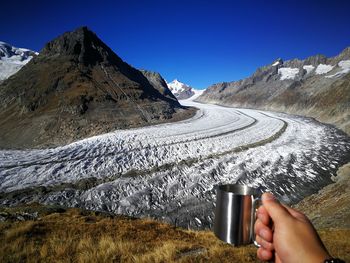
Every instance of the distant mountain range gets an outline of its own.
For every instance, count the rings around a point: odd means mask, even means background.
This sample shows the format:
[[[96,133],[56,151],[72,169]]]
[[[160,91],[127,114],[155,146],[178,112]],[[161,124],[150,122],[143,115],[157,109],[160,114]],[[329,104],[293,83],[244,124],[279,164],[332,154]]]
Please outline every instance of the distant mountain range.
[[[169,88],[175,96],[178,100],[187,99],[193,96],[195,93],[194,89],[186,84],[182,83],[176,79],[169,83],[167,83],[167,84]]]
[[[119,57],[90,30],[86,27],[82,27],[72,32],[67,32],[46,44],[39,54],[23,49],[17,49],[4,44],[1,53],[1,59],[19,61],[25,64],[18,72],[2,82],[0,86],[0,147],[11,148],[19,148],[49,146],[65,144],[75,140],[123,128],[142,126],[172,120],[177,120],[188,117],[189,111],[180,105],[159,74],[146,71],[142,72],[127,64]]]
[[[0,42],[0,130],[0,147],[15,147],[22,148],[29,147],[52,146],[68,143],[75,140],[121,128],[135,127],[188,117],[192,114],[181,106],[177,100],[186,99],[199,94],[196,90],[176,79],[168,84],[159,73],[135,69],[123,61],[91,31],[84,26],[72,32],[68,32],[47,43],[40,53],[23,48],[14,47],[4,42]],[[206,89],[196,100],[202,102],[232,106],[277,111],[314,117],[321,121],[333,124],[350,134],[350,48],[346,48],[339,55],[329,58],[322,55],[312,56],[303,60],[296,59],[285,61],[278,59],[267,65],[257,69],[253,75],[243,80],[215,84]]]
[[[0,41],[0,82],[5,79],[14,74],[18,71],[26,64],[35,56],[39,54],[38,53],[34,51],[27,49],[23,48],[19,48],[12,46],[9,44]]]
[[[277,111],[313,117],[323,122],[334,124],[341,129],[350,134],[350,48],[347,48],[338,55],[334,57],[328,58],[322,55],[312,56],[303,60],[296,59],[285,61],[278,59],[269,65],[258,68],[252,76],[238,81],[226,82],[215,84],[206,89],[197,101],[224,105],[229,106],[259,109]]]

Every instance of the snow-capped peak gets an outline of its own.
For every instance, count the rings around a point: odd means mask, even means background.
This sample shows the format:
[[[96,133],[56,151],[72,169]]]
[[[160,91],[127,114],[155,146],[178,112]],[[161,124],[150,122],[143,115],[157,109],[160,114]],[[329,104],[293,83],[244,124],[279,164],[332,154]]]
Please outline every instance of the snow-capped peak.
[[[172,81],[173,82],[167,83],[167,84],[170,90],[174,93],[178,93],[185,90],[187,88],[188,88],[190,87],[186,84],[181,82],[176,79]]]
[[[10,44],[0,41],[0,59],[2,60],[7,59],[18,60],[23,61],[29,58],[29,57],[33,57],[33,55],[37,55],[40,53],[24,48],[18,48],[10,45]]]
[[[167,84],[172,93],[173,93],[178,100],[180,100],[187,99],[195,94],[193,88],[186,84],[179,81],[179,80],[176,79],[169,83],[167,83]]]
[[[0,41],[0,81],[5,79],[16,73],[18,71],[34,57],[32,56],[38,55],[39,53],[28,49],[15,47],[7,43]]]

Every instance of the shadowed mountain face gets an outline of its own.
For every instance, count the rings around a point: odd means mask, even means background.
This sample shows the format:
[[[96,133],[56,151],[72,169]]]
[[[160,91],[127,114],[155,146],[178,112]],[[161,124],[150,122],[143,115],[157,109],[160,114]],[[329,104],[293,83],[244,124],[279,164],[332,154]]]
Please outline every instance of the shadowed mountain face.
[[[47,43],[38,56],[34,58],[17,73],[3,82],[0,87],[0,147],[12,147],[19,148],[28,147],[49,146],[69,143],[74,140],[122,128],[141,126],[161,122],[182,114],[186,112],[167,88],[161,87],[153,84],[139,71],[124,62],[89,29],[82,27],[72,32],[68,32]]]
[[[303,60],[295,59],[283,62],[280,58],[270,65],[259,68],[252,76],[242,80],[230,82],[220,83],[210,86],[197,100],[201,102],[215,103],[230,106],[252,108],[285,112],[295,114],[299,114],[316,118],[321,121],[333,124],[350,134],[350,48],[347,48],[337,56],[330,58],[320,55],[313,56]]]
[[[156,88],[160,93],[169,98],[172,98],[173,100],[177,100],[176,98],[168,87],[166,82],[159,73],[145,70],[141,70],[142,73],[152,85],[152,86]]]

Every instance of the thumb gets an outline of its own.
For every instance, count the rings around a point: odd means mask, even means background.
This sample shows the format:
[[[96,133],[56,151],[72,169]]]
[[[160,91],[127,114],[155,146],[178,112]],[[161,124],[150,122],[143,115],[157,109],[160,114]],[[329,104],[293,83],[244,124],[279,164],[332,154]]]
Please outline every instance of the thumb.
[[[275,196],[270,193],[264,193],[262,196],[262,202],[264,207],[267,211],[270,217],[271,217],[275,224],[281,220],[283,221],[283,219],[291,217],[290,216],[290,214],[284,206],[279,203]]]

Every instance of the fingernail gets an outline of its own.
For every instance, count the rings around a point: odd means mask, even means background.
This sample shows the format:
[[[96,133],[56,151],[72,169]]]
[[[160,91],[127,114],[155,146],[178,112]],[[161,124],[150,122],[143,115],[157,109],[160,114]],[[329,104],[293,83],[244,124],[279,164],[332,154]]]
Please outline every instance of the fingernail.
[[[276,201],[276,200],[275,196],[271,193],[264,193],[262,197],[262,200],[265,201]]]

